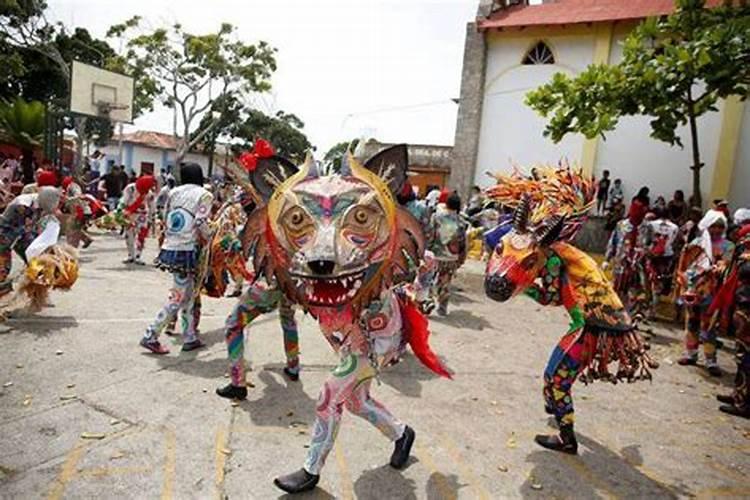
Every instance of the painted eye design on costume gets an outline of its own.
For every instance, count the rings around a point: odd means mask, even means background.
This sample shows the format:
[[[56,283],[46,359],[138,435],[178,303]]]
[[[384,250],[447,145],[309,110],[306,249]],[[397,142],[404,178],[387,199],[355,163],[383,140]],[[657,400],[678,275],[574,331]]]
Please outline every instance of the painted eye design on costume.
[[[372,208],[360,205],[352,208],[346,215],[345,225],[349,226],[353,231],[370,231],[377,224],[378,218],[378,213]]]
[[[363,225],[367,223],[369,219],[369,214],[363,209],[357,208],[354,213],[354,220],[359,224],[363,224]]]
[[[294,232],[304,229],[307,225],[312,223],[312,221],[307,213],[300,207],[292,207],[282,216],[282,220],[285,226],[290,230]]]

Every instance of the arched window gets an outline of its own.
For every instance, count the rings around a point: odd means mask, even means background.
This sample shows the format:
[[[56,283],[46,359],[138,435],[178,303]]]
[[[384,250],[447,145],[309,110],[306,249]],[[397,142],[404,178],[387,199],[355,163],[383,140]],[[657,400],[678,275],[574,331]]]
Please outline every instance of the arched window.
[[[523,59],[522,64],[527,65],[550,64],[555,64],[554,56],[552,51],[547,44],[542,41],[540,41],[529,50]]]

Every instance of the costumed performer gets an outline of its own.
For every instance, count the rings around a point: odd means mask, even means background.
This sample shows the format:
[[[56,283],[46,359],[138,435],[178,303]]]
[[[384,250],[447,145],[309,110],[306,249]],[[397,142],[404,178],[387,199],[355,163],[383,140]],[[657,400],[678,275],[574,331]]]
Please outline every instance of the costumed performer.
[[[414,302],[406,278],[419,263],[424,247],[424,237],[417,221],[404,209],[396,205],[395,198],[406,178],[407,148],[402,145],[384,150],[362,165],[348,152],[337,172],[322,169],[309,157],[299,170],[291,163],[277,156],[262,158],[251,173],[253,186],[266,204],[255,211],[248,220],[246,234],[253,236],[255,270],[267,281],[255,281],[244,294],[227,321],[227,345],[231,362],[231,384],[217,391],[222,397],[244,396],[244,329],[253,318],[276,309],[284,298],[300,306],[318,320],[324,336],[339,357],[339,364],[324,384],[319,397],[309,450],[303,467],[296,472],[276,478],[275,485],[289,493],[298,493],[315,488],[326,459],[334,444],[344,408],[373,424],[395,444],[390,463],[394,468],[402,468],[407,462],[415,435],[414,431],[395,417],[370,395],[370,387],[380,368],[396,362],[408,342],[419,359],[441,375],[450,376],[429,347],[427,321]]]
[[[118,210],[125,222],[125,236],[129,257],[122,262],[127,264],[132,263],[139,265],[146,265],[140,258],[145,244],[154,210],[154,196],[153,191],[156,185],[156,179],[150,175],[143,175],[125,187],[119,203]]]
[[[487,196],[504,205],[515,209],[512,230],[502,238],[488,261],[485,278],[485,292],[491,299],[503,302],[520,293],[524,293],[544,305],[563,305],[571,318],[570,327],[553,351],[544,373],[543,392],[546,412],[553,415],[559,427],[559,435],[537,435],[535,441],[542,447],[571,454],[577,454],[577,442],[574,430],[574,410],[571,388],[579,376],[586,382],[601,379],[610,381],[650,379],[650,369],[657,366],[647,354],[647,347],[634,328],[629,316],[610,282],[592,258],[569,243],[577,232],[592,204],[595,191],[593,181],[572,170],[537,167],[537,175],[530,179],[518,174],[502,176],[498,185],[487,190]],[[618,362],[617,372],[610,373],[610,363]]]

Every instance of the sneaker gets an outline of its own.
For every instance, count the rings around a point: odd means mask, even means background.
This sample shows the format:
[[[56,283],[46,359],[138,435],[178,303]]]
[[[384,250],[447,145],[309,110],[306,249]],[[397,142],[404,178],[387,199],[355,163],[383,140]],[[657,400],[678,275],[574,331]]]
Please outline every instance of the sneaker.
[[[685,355],[682,356],[682,357],[677,360],[678,365],[685,366],[692,365],[696,365],[697,363],[697,356]]]
[[[144,261],[139,258],[135,258],[133,262],[137,265],[141,266],[145,266],[146,264]]]
[[[727,404],[734,404],[734,397],[731,395],[727,395],[717,394],[716,397],[717,401]]]
[[[729,404],[725,405],[720,405],[719,410],[723,412],[731,415],[750,419],[750,409],[742,409],[738,408],[733,404]]]
[[[302,469],[287,475],[274,479],[274,483],[277,487],[286,492],[292,494],[300,493],[314,489],[319,481],[319,475],[312,475],[303,468]]]
[[[160,355],[164,355],[169,353],[169,349],[165,346],[161,345],[161,343],[157,340],[149,341],[144,338],[140,340],[140,345],[155,354]]]
[[[129,257],[121,262],[124,264],[130,264],[134,262],[134,259]]]
[[[242,292],[241,290],[236,290],[231,293],[227,295],[227,297],[232,298],[236,298],[241,296]]]
[[[407,425],[404,430],[403,435],[394,443],[394,450],[391,457],[390,462],[391,467],[398,469],[402,469],[406,464],[409,458],[411,449],[415,439],[415,431]]]
[[[236,400],[246,400],[248,391],[246,387],[239,387],[230,384],[224,387],[216,389],[216,394],[224,398]]]
[[[711,376],[718,377],[722,376],[723,373],[720,367],[716,364],[711,364],[706,367],[708,372]]]
[[[85,249],[86,249],[92,244],[93,240],[91,239],[83,243],[82,248]]]
[[[573,455],[577,455],[577,441],[572,430],[562,429],[559,435],[538,435],[534,437],[535,442],[544,448]]]
[[[188,352],[205,347],[206,345],[199,339],[194,340],[194,341],[186,343],[183,344],[181,350],[184,352]]]

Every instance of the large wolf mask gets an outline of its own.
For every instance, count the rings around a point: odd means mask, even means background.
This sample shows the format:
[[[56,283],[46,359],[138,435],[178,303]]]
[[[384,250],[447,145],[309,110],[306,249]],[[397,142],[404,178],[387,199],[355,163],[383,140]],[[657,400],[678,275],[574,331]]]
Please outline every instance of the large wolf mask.
[[[418,223],[410,214],[395,203],[395,195],[405,182],[408,161],[406,145],[400,145],[385,149],[361,165],[349,152],[345,155],[338,170],[323,169],[309,157],[299,168],[279,157],[263,158],[251,173],[251,183],[266,205],[251,215],[246,232],[247,240],[253,247],[255,269],[276,280],[289,299],[306,307],[343,309],[351,305],[357,310],[368,303],[385,289],[401,281],[412,266],[417,266],[424,250],[424,237]]]

